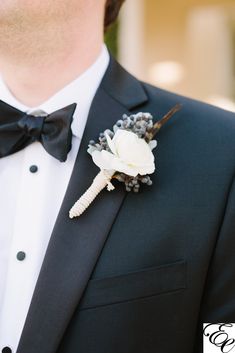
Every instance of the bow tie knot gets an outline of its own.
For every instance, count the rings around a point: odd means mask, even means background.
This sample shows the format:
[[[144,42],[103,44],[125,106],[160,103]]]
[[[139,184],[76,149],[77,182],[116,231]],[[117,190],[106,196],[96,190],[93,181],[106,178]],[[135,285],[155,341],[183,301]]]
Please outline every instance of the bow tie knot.
[[[40,137],[42,132],[43,126],[46,116],[32,116],[34,115],[25,114],[17,123],[19,128],[24,131],[25,135],[31,137],[32,137],[36,140],[40,140]]]

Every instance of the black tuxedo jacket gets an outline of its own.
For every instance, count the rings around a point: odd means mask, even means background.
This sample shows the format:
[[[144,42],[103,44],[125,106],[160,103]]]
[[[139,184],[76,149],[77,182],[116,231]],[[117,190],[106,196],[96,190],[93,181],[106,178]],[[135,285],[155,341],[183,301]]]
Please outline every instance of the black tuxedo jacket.
[[[235,118],[233,114],[193,100],[161,90],[139,81],[124,70],[112,57],[111,62],[93,101],[80,148],[66,194],[55,225],[35,290],[17,353],[201,353],[201,322],[235,322],[235,185],[234,181],[235,159]],[[80,218],[71,220],[68,215],[69,209],[88,187],[99,170],[87,152],[88,140],[98,138],[99,133],[112,126],[125,113],[150,112],[156,121],[177,103],[182,103],[182,108],[161,130],[157,137],[158,145],[154,152],[156,159],[156,171],[152,176],[153,186],[143,186],[138,194],[125,192],[124,184],[114,181],[116,188],[112,193],[104,190]]]

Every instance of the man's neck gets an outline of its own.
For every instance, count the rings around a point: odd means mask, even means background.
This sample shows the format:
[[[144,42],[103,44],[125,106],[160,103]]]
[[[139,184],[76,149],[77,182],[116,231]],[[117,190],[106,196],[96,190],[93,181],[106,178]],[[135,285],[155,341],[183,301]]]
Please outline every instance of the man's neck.
[[[10,51],[1,51],[0,58],[0,66],[3,79],[14,96],[22,103],[30,107],[38,106],[80,75],[95,61],[101,51],[103,41],[103,37],[98,31],[90,34],[86,27],[79,33],[71,28],[68,37],[60,31],[63,38],[56,38],[53,40],[55,33],[51,33],[51,40],[50,38],[41,38],[39,33],[29,35],[25,42],[18,46],[17,43],[10,43],[14,50]],[[47,31],[48,37],[50,36]]]

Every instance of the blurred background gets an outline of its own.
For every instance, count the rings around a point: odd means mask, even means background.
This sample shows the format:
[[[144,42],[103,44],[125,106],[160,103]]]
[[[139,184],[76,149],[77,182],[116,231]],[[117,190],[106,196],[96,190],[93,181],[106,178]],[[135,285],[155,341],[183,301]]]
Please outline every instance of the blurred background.
[[[207,102],[235,112],[235,1],[215,0],[125,0],[118,22],[111,27],[106,35],[106,42],[112,52],[126,69],[141,79],[162,88]]]

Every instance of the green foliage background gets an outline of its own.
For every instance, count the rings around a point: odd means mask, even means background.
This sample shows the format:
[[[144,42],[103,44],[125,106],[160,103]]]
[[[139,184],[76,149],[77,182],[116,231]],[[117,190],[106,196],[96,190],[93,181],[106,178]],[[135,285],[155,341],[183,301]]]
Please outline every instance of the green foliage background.
[[[118,56],[118,29],[119,25],[117,20],[108,30],[105,34],[105,42],[107,46],[115,58],[119,57]]]

